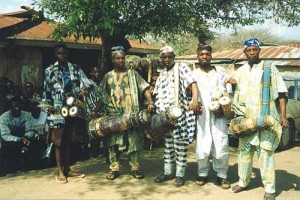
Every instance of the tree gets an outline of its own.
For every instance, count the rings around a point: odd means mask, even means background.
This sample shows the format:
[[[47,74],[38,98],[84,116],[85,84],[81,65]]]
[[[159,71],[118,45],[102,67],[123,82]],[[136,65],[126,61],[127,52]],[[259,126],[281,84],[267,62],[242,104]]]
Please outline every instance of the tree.
[[[280,22],[284,21],[290,25],[296,25],[300,23],[299,0],[195,0],[91,0],[40,0],[35,2],[41,10],[45,13],[46,17],[51,17],[60,23],[53,33],[54,38],[62,38],[74,34],[77,39],[80,37],[90,37],[91,39],[101,37],[106,54],[106,60],[109,61],[109,49],[114,45],[122,45],[129,49],[129,44],[126,39],[130,34],[140,39],[149,33],[156,35],[154,36],[184,35],[188,33],[196,36],[201,43],[206,42],[213,38],[213,33],[208,28],[221,26],[230,27],[237,24],[246,25],[262,22],[266,19],[275,18],[276,22]]]

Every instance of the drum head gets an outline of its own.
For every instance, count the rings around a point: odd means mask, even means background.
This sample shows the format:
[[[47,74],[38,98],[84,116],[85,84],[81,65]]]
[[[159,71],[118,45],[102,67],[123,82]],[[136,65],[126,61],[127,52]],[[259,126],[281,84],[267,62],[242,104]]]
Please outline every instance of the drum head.
[[[68,106],[69,105],[72,105],[75,99],[74,97],[69,97],[66,102]]]
[[[219,101],[212,101],[210,106],[209,107],[210,112],[211,111],[215,111],[219,109],[220,105],[218,102]]]
[[[79,109],[75,106],[72,106],[69,111],[70,116],[73,116],[77,114],[78,110]]]
[[[61,110],[61,114],[63,117],[67,117],[69,113],[68,112],[68,108],[66,107],[62,107]]]
[[[222,105],[227,105],[231,103],[231,101],[229,97],[225,96],[221,97],[219,100],[219,104]]]
[[[179,119],[181,117],[182,113],[181,108],[179,107],[172,107],[170,110],[171,114],[174,118]]]

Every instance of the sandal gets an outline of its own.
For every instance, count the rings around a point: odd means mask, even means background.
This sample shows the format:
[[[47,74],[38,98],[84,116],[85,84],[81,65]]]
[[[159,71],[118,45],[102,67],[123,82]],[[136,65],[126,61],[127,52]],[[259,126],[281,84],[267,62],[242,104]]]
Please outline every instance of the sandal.
[[[120,176],[119,171],[111,171],[106,175],[106,179],[109,180],[113,180],[119,177]]]
[[[69,171],[67,176],[70,177],[80,178],[84,178],[85,176],[86,175],[76,171]]]
[[[130,172],[132,173],[131,174],[134,178],[139,179],[143,179],[144,178],[144,174],[139,170],[134,170]]]
[[[229,183],[226,179],[219,177],[218,176],[215,184],[219,186],[223,189],[229,189],[231,187],[230,182]]]
[[[66,177],[64,176],[60,177],[62,176],[56,176],[55,179],[58,183],[64,184],[68,182]]]
[[[180,187],[184,185],[184,181],[185,182],[183,177],[176,177],[174,184],[176,187]]]
[[[173,179],[173,176],[171,175],[167,175],[163,174],[159,176],[154,180],[154,182],[159,183],[167,181]]]
[[[208,181],[208,177],[206,176],[207,177],[200,176],[196,178],[195,182],[198,186],[202,186],[205,185]]]
[[[264,200],[275,200],[276,194],[274,193],[265,193],[264,198]]]
[[[246,187],[242,187],[238,185],[236,185],[232,187],[230,191],[234,193],[238,193],[243,191],[246,190]]]

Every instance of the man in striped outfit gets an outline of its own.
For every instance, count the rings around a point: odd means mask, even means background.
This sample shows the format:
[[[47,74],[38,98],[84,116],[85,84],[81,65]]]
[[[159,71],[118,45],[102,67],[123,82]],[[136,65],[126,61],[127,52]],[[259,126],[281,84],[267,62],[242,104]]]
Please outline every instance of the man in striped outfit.
[[[179,94],[174,93],[175,84],[174,71],[175,61],[174,63],[175,55],[173,48],[169,46],[166,46],[160,49],[160,57],[165,69],[160,74],[156,82],[154,91],[156,110],[158,113],[167,111],[173,106],[177,96],[178,97],[179,105],[183,114],[176,123],[173,129],[168,131],[165,136],[164,161],[164,173],[155,179],[156,183],[164,182],[173,178],[173,169],[175,160],[176,158],[176,178],[174,183],[178,188],[184,184],[184,179],[187,162],[187,157],[188,145],[192,142],[195,129],[195,116],[192,110],[197,111],[198,107],[198,88],[196,82],[193,78],[191,70],[185,63],[179,63],[178,71],[179,77],[179,84],[178,88]],[[187,94],[188,88],[191,89],[192,93]],[[189,108],[187,108],[189,103],[190,103]]]

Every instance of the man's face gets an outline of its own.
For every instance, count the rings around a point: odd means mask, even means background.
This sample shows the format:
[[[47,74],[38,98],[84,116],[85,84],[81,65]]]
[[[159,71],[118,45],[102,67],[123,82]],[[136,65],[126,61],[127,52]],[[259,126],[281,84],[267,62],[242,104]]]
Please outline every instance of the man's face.
[[[173,52],[169,52],[167,53],[163,53],[160,58],[161,58],[161,60],[164,66],[168,69],[172,68],[175,63],[175,56]]]
[[[259,58],[260,48],[255,46],[251,46],[246,48],[245,47],[244,52],[249,62],[253,62],[252,63],[258,60]]]
[[[200,64],[200,66],[209,66],[210,64],[210,62],[212,58],[211,52],[207,50],[200,50],[202,51],[198,51],[197,56],[197,58]]]
[[[67,63],[68,57],[68,53],[67,49],[63,48],[57,48],[54,53],[55,57],[57,60],[59,64],[63,64]]]
[[[94,68],[93,68],[90,74],[91,75],[91,79],[97,81],[100,79],[100,68],[96,67]]]
[[[11,112],[14,117],[19,117],[21,113],[21,106],[19,102],[13,101],[13,103],[12,101],[10,105],[11,107]]]
[[[112,61],[114,65],[115,68],[120,69],[124,68],[125,64],[125,55],[121,52],[116,53],[113,57],[112,60]]]
[[[25,93],[28,94],[33,93],[34,92],[34,88],[32,83],[26,83],[25,86]]]

